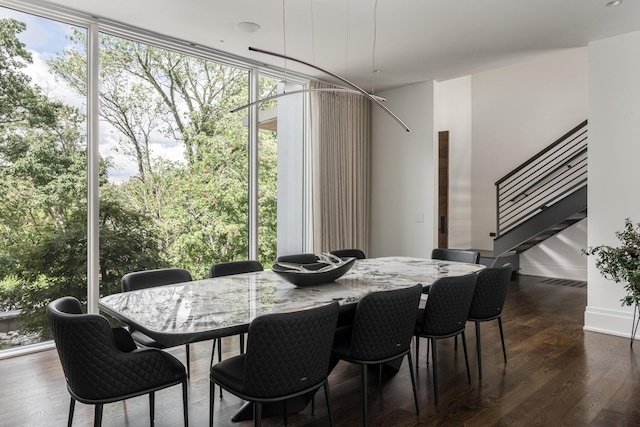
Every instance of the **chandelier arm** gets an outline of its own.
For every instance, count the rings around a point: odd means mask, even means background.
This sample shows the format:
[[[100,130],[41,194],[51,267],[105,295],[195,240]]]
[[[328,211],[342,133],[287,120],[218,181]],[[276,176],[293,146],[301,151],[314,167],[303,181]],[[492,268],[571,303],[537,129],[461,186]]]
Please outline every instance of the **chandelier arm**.
[[[405,123],[378,100],[363,89],[346,79],[334,73],[317,66],[304,61],[293,58],[289,56],[252,47],[248,47],[249,50],[293,61],[315,69],[333,77],[353,88],[372,101],[388,114],[409,133],[411,131]]]
[[[285,96],[302,93],[315,92],[333,92],[350,93],[358,95],[363,96],[360,92],[352,89],[340,88],[306,88],[308,89],[303,89],[280,93],[280,94],[273,95],[260,99],[254,101],[236,108],[230,111],[231,113],[235,113],[248,108],[254,105],[259,104],[275,99]],[[378,96],[372,96],[380,101],[386,101],[386,99]]]

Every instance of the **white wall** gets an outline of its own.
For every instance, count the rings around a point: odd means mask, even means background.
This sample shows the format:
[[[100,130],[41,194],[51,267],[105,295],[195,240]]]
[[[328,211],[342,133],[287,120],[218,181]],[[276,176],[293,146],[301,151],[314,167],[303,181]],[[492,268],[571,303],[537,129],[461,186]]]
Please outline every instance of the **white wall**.
[[[588,48],[581,48],[552,53],[521,63],[446,82],[428,84],[430,88],[414,85],[383,93],[394,111],[407,121],[413,132],[403,136],[394,122],[374,107],[372,225],[372,256],[396,254],[427,256],[436,242],[436,178],[437,131],[449,129],[451,138],[450,247],[468,247],[491,250],[494,244],[490,233],[495,231],[495,181],[557,139],[588,116]],[[583,221],[521,255],[521,273],[577,280],[587,280],[587,262],[581,251],[587,244],[587,221]],[[425,213],[425,223],[415,223],[416,216]],[[433,129],[429,128],[428,115],[432,109]]]
[[[640,222],[640,197],[638,197],[640,177],[640,54],[640,31],[591,43],[589,49],[589,169],[588,204],[589,208],[588,241],[589,246],[604,244],[619,245],[614,233],[624,228],[624,219],[628,217],[635,223]],[[595,266],[595,259],[590,257],[588,265],[588,298],[585,316],[585,329],[625,336],[630,336],[632,317],[632,307],[621,307],[620,299],[625,295],[623,285],[602,278]]]
[[[586,256],[582,254],[582,249],[587,248],[587,235],[588,219],[584,219],[559,233],[555,236],[544,241],[524,252],[520,256],[520,274],[575,280],[587,281],[587,261]]]
[[[495,182],[507,173],[587,118],[587,48],[581,48],[544,55],[532,60],[473,75],[472,80],[472,132],[473,136],[472,159],[472,247],[493,250],[491,232],[496,232],[496,207]]]
[[[471,124],[472,120],[471,97],[471,76],[459,78],[434,84],[434,97],[435,113],[434,118],[436,133],[442,131],[449,131],[449,218],[448,227],[449,239],[448,244],[450,248],[471,248],[471,154],[472,133]]]
[[[640,181],[640,61],[640,31],[592,43],[585,49],[570,50],[525,63],[472,76],[473,113],[472,196],[472,238],[474,246],[491,248],[488,233],[494,229],[494,182],[511,168],[504,159],[524,160],[586,118],[589,118],[589,185],[588,192],[589,218],[562,234],[582,234],[586,225],[588,246],[618,243],[613,233],[622,229],[626,217],[640,223],[640,201],[638,185]],[[408,123],[413,132],[407,134],[380,111],[374,109],[372,168],[372,256],[397,255],[427,256],[435,241],[435,185],[433,83],[423,83],[381,93],[388,99],[387,105]],[[623,286],[604,279],[595,267],[595,259],[588,261],[588,299],[585,314],[585,329],[629,337],[633,312],[631,308],[621,306],[624,290]],[[417,223],[415,214],[424,212],[425,223]],[[581,237],[574,236],[573,250],[577,251],[581,244],[575,244]],[[532,253],[527,255],[539,259],[543,254]]]
[[[372,106],[372,176],[370,257],[396,255],[428,257],[434,243],[435,215],[434,196],[435,192],[434,171],[434,154],[433,99],[434,93],[433,82],[426,82],[377,93],[388,100],[384,104],[407,124],[412,132],[406,132],[390,117],[376,106]]]

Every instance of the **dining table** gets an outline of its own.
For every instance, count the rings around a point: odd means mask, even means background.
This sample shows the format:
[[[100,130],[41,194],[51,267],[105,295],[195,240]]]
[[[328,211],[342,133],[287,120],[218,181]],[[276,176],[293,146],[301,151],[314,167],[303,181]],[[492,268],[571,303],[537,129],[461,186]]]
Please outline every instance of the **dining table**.
[[[163,345],[169,347],[245,333],[253,319],[266,314],[287,312],[307,309],[338,301],[340,306],[340,322],[345,323],[353,314],[358,301],[369,293],[413,286],[419,283],[426,289],[439,278],[469,274],[484,269],[484,265],[401,256],[357,259],[350,270],[341,277],[331,282],[308,286],[295,286],[270,269],[262,271],[205,279],[114,294],[100,298],[99,307],[101,311],[144,333]],[[237,413],[232,420],[237,421],[252,418],[251,408],[247,407]],[[310,399],[287,404],[292,412],[304,409]],[[263,407],[263,416],[279,414],[281,406],[277,405],[273,410]]]
[[[343,311],[354,307],[360,299],[368,293],[412,286],[420,282],[425,288],[441,277],[463,275],[483,269],[483,265],[420,258],[396,256],[364,259],[358,259],[347,273],[335,281],[312,286],[298,287],[288,282],[271,270],[198,280],[113,294],[100,298],[99,307],[101,311],[143,332],[163,345],[170,347],[244,333],[253,319],[264,314],[302,310],[338,301]]]

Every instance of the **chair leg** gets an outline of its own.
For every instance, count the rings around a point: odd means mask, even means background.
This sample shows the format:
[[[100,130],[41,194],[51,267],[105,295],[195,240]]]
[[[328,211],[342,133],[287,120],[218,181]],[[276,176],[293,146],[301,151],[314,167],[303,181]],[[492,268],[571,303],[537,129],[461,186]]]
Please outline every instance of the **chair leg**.
[[[72,396],[70,399],[70,406],[68,420],[68,427],[71,427],[72,425],[73,418],[75,406],[75,400]]]
[[[413,365],[412,360],[411,353],[410,351],[407,353],[409,369],[411,378],[412,385],[414,398],[414,401],[416,409],[416,414],[419,415],[419,408],[417,396],[417,391],[415,378],[413,370]]]
[[[101,404],[96,404],[95,407],[94,426],[95,427],[100,427],[101,425],[103,409],[103,405]]]
[[[260,427],[261,425],[262,406],[259,402],[255,402],[253,403],[254,407],[254,426],[256,427]]]
[[[187,382],[185,379],[182,383],[183,405],[184,427],[188,427],[188,407],[187,386]]]
[[[329,389],[328,381],[325,381],[324,387],[325,397],[328,413],[330,426],[333,427],[332,409],[330,396]]]
[[[150,420],[150,424],[152,427],[154,426],[154,422],[155,402],[155,393],[150,391],[149,396]]]
[[[316,391],[314,391],[311,396],[311,414],[314,415],[315,415],[315,397]]]
[[[210,381],[209,405],[209,427],[213,427],[214,402],[215,384],[213,381]]]
[[[419,367],[419,344],[420,336],[416,335],[415,336],[415,346],[416,370],[416,374]]]
[[[221,360],[221,349],[222,345],[221,338],[217,338],[212,340],[212,350],[211,355],[210,366],[213,366],[213,363],[216,346],[217,346],[218,350],[218,359],[219,363]],[[223,396],[222,387],[220,387],[219,394],[220,398],[224,397]]]
[[[471,384],[471,379],[469,365],[468,359],[468,355],[466,341],[465,333],[464,331],[461,333],[462,339],[466,366],[468,379],[468,383]]]
[[[501,317],[498,317],[498,321],[500,334],[503,352],[504,361],[506,364],[507,360],[507,357],[505,344],[503,331],[503,327]]]
[[[434,392],[434,400],[436,406],[438,403],[438,383],[437,360],[437,343],[435,338],[431,338],[430,341],[432,341],[431,345],[432,359],[432,363]]]
[[[284,425],[287,426],[288,422],[288,413],[287,402],[285,399],[283,402],[283,417]]]
[[[482,366],[481,345],[480,323],[481,322],[475,321],[476,344],[477,350],[478,369],[479,371],[479,379],[482,380]]]
[[[190,376],[191,369],[190,368],[190,348],[189,344],[186,344],[186,362],[187,378],[191,377]]]
[[[362,392],[363,414],[363,427],[367,427],[368,424],[367,419],[368,407],[367,400],[367,383],[368,385],[367,376],[367,365],[363,364],[361,365],[362,375]]]
[[[239,335],[240,349],[240,354],[244,354],[245,346],[245,338],[244,333],[243,333]]]

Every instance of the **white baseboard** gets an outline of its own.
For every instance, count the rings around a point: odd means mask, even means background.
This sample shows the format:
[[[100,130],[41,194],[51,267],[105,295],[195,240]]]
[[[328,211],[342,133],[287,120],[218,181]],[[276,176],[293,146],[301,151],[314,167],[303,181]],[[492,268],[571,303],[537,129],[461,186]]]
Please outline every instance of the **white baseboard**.
[[[630,308],[631,311],[615,310],[604,309],[595,307],[587,306],[585,310],[585,323],[583,330],[603,333],[613,335],[630,338],[633,320],[633,309]],[[640,335],[635,338],[640,340]]]

